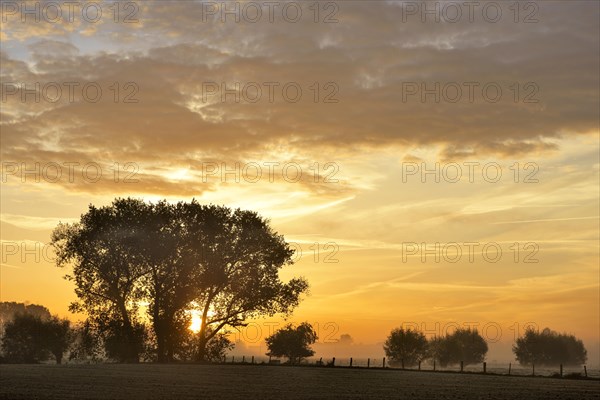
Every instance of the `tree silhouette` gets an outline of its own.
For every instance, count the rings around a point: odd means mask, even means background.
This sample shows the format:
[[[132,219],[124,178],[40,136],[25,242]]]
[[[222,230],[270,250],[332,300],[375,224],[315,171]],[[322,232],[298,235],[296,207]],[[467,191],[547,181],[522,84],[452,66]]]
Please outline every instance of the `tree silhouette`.
[[[171,361],[188,333],[190,308],[198,310],[202,320],[195,359],[205,360],[207,344],[227,326],[236,327],[244,326],[249,318],[280,313],[288,314],[298,305],[300,296],[309,286],[303,278],[295,278],[286,283],[280,280],[278,270],[290,262],[293,252],[282,236],[274,232],[267,221],[254,212],[211,205],[205,206],[197,202],[170,204],[164,201],[153,204],[130,198],[116,200],[109,206],[98,208],[91,205],[78,224],[59,225],[52,235],[59,266],[73,263],[73,274],[67,275],[75,284],[79,301],[72,306],[72,311],[85,311],[89,318],[109,339],[104,341],[122,361],[138,361],[141,350],[140,343],[145,334],[139,325],[138,305],[146,301],[156,343],[157,360],[161,362]]]
[[[182,250],[187,260],[194,260],[199,281],[194,302],[201,315],[200,341],[198,359],[203,360],[205,345],[226,326],[235,327],[245,326],[248,319],[263,316],[271,316],[277,313],[289,314],[299,303],[300,295],[309,288],[304,278],[294,278],[285,283],[280,280],[278,272],[284,265],[292,263],[293,251],[281,236],[272,231],[267,221],[253,211],[234,210],[224,207],[200,205],[196,202],[181,205],[183,217],[187,224],[187,238]]]
[[[39,316],[26,313],[23,314],[19,313],[14,316],[13,320],[6,323],[4,335],[2,342],[2,350],[4,358],[7,362],[19,363],[35,363],[49,359],[51,354],[54,356],[57,364],[61,364],[63,355],[68,348],[71,342],[70,321],[60,319],[56,316],[45,319]]]
[[[120,361],[135,362],[139,361],[140,335],[140,325],[137,319],[137,312],[141,294],[138,285],[140,278],[148,272],[143,262],[139,240],[145,237],[145,217],[150,213],[151,207],[143,202],[129,199],[116,199],[111,206],[98,208],[90,205],[87,213],[82,215],[79,223],[71,224],[60,224],[52,233],[52,244],[56,250],[57,262],[59,268],[72,263],[73,271],[65,277],[74,282],[79,301],[71,304],[70,308],[71,312],[85,312],[90,320],[106,338],[109,345],[108,352],[110,356]]]
[[[300,363],[303,358],[312,356],[315,352],[309,347],[318,339],[317,334],[311,325],[306,321],[295,327],[291,323],[275,332],[265,340],[269,351],[266,355],[277,357],[285,357],[289,359],[290,364]]]
[[[70,346],[73,337],[71,328],[70,327],[70,321],[66,319],[60,319],[55,316],[44,322],[43,331],[43,341],[45,345],[55,358],[57,364],[61,364],[64,354]]]
[[[450,364],[457,364],[462,361],[465,365],[483,362],[488,350],[488,346],[484,338],[480,335],[476,329],[466,328],[458,328],[455,332],[444,337],[434,338],[429,342],[429,353],[431,358],[438,361],[441,366],[446,366]]]
[[[414,366],[427,357],[428,343],[424,334],[414,330],[401,328],[397,328],[392,330],[384,345],[384,349],[387,357],[389,357],[392,363],[402,363],[406,366]]]
[[[585,364],[587,357],[587,352],[581,340],[577,339],[574,335],[560,334],[549,329],[545,328],[542,332],[537,332],[532,329],[527,329],[522,337],[519,337],[513,347],[513,351],[519,364],[526,365],[551,365],[556,366],[557,364],[574,365],[580,365]]]

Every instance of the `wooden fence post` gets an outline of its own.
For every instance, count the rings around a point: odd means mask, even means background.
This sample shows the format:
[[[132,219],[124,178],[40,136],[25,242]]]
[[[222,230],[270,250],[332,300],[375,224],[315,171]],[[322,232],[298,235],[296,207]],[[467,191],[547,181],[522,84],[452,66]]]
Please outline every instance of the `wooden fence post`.
[[[370,358],[368,358],[367,363],[367,368],[371,367],[370,366]]]
[[[436,362],[434,358],[433,365],[433,371],[436,371]]]
[[[511,375],[511,369],[512,363],[509,363],[508,375]]]
[[[421,361],[419,361],[418,364],[418,369],[420,372],[421,368]]]
[[[350,361],[350,365],[348,366],[352,367],[353,365],[353,359],[351,356]]]
[[[404,369],[405,369],[404,363],[404,359],[402,359],[401,362],[401,368]]]
[[[585,376],[587,379],[588,375],[587,372],[587,368],[584,364],[584,370]]]
[[[486,366],[486,362],[484,362],[483,365],[483,372],[484,374],[487,372],[486,369],[487,371]]]
[[[535,364],[532,364],[532,376],[535,376]]]
[[[387,358],[383,357],[383,361],[382,362],[383,368],[385,368],[385,365],[386,359]]]
[[[254,364],[254,356],[252,356],[251,363]]]
[[[242,358],[242,363],[245,363],[245,354]]]
[[[332,359],[332,366],[335,366],[335,360],[336,360],[334,356]]]
[[[560,367],[560,376],[563,377],[563,365],[561,362]]]
[[[460,363],[460,371],[461,373],[463,372],[464,364],[462,360]]]
[[[235,356],[232,356],[232,365],[234,362]]]

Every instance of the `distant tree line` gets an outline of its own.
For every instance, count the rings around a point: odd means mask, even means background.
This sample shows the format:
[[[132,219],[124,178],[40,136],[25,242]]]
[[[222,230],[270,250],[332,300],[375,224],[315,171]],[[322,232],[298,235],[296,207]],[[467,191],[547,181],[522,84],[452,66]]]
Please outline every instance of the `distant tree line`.
[[[390,360],[391,365],[403,365],[407,367],[412,367],[427,359],[434,361],[442,367],[457,364],[461,362],[465,365],[474,364],[483,362],[488,351],[488,346],[485,340],[476,329],[460,328],[450,334],[444,336],[434,337],[428,340],[422,332],[415,330],[402,328],[392,329],[384,345],[385,354]],[[540,332],[528,329],[524,335],[516,340],[513,350],[517,361],[522,365],[528,365],[532,364],[554,366],[561,364],[566,365],[581,365],[586,363],[587,353],[582,341],[572,335],[556,333],[547,328]]]

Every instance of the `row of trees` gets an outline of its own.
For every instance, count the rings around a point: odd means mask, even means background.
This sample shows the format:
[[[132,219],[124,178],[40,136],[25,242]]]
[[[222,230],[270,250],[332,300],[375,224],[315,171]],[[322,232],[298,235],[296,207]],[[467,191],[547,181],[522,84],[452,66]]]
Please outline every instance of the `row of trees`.
[[[18,313],[4,325],[1,348],[3,361],[17,363],[34,363],[54,358],[59,365],[67,352],[70,360],[93,361],[110,358],[112,347],[123,345],[120,341],[103,341],[88,321],[73,327],[68,320],[32,313]],[[446,336],[427,339],[423,333],[415,330],[399,328],[391,331],[383,347],[391,366],[411,367],[427,359],[435,361],[442,367],[462,362],[466,365],[484,362],[488,348],[487,343],[476,330],[460,329]],[[527,330],[523,337],[518,338],[513,348],[516,358],[523,365],[582,365],[587,361],[587,352],[582,342],[572,335],[560,334],[547,328],[542,331]],[[303,359],[313,356],[315,351],[310,347],[318,340],[316,331],[309,323],[305,322],[295,326],[290,323],[266,338],[268,356],[285,357],[290,364],[301,363]],[[206,361],[221,361],[234,344],[224,335],[216,335],[206,348]],[[190,331],[190,338],[183,347],[181,360],[193,360],[196,353],[197,339],[193,340],[194,333]],[[151,344],[147,342],[147,347],[139,350],[148,360],[152,360]]]
[[[416,330],[397,328],[390,333],[384,345],[385,352],[391,363],[402,364],[408,367],[416,365],[427,359],[437,362],[442,367],[462,362],[466,365],[484,362],[489,346],[476,329],[463,328],[441,337],[435,337],[428,340],[422,332]],[[571,335],[557,333],[547,328],[540,332],[529,328],[523,336],[517,339],[513,348],[516,359],[521,365],[542,365],[555,366],[559,364],[568,365],[581,365],[586,363],[587,353],[582,341]]]
[[[392,365],[395,363],[410,367],[418,364],[426,359],[431,359],[436,361],[442,366],[464,362],[465,365],[483,362],[488,350],[488,345],[478,332],[469,328],[459,329],[452,333],[442,337],[435,337],[428,341],[423,333],[415,330],[400,328],[396,328],[390,333],[384,345],[384,350]]]
[[[116,200],[109,206],[98,208],[92,205],[76,224],[60,224],[52,234],[52,243],[56,252],[58,266],[72,268],[66,278],[74,283],[78,301],[70,305],[71,312],[86,313],[89,330],[100,338],[109,357],[118,361],[137,362],[143,354],[145,344],[149,342],[158,362],[189,358],[191,351],[195,360],[206,360],[213,343],[224,343],[224,334],[228,328],[245,326],[247,320],[261,316],[288,315],[299,303],[301,294],[307,291],[308,284],[304,278],[294,278],[285,283],[279,279],[279,269],[292,262],[293,251],[283,238],[271,229],[268,221],[254,212],[211,205],[202,205],[196,202],[171,204],[163,200],[155,204],[129,198]],[[200,331],[193,335],[189,334],[190,310],[195,310],[201,317]],[[143,320],[150,320],[150,328],[146,329]]]

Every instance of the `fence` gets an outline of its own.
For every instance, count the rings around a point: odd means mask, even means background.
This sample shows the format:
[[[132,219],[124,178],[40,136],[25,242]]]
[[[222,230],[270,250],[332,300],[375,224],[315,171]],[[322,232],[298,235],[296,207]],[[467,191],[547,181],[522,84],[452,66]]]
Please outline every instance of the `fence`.
[[[334,358],[306,359],[301,364],[305,366],[317,366],[359,368],[382,368],[417,371],[455,372],[472,373],[480,373],[502,375],[527,376],[581,377],[600,379],[600,368],[589,369],[586,365],[580,367],[559,365],[555,367],[543,366],[523,366],[517,363],[494,363],[484,362],[480,364],[465,365],[464,363],[442,367],[434,362],[427,361],[416,365],[402,365],[402,362],[395,361],[391,362],[385,357],[365,358]],[[282,364],[282,360],[261,356],[245,356],[235,355],[225,357],[223,363],[244,364]]]

